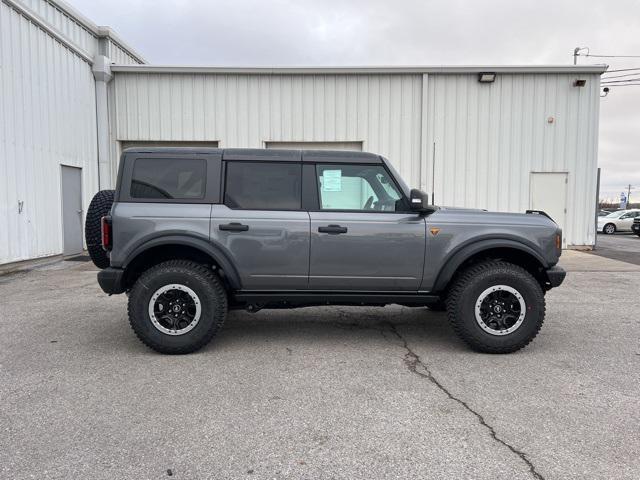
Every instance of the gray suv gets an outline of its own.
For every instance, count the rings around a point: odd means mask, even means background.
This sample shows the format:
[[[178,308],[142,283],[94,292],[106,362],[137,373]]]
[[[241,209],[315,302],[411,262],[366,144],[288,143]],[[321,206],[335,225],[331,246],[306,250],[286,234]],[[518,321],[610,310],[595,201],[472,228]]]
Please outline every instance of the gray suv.
[[[493,353],[513,352],[527,345],[541,328],[545,313],[545,291],[562,283],[566,273],[557,265],[561,252],[561,230],[544,212],[492,213],[481,210],[430,206],[427,193],[409,189],[385,157],[359,152],[184,148],[126,149],[121,158],[116,191],[98,191],[91,204],[86,221],[87,248],[100,270],[97,281],[107,294],[127,293],[130,325],[143,343],[160,352],[174,354],[193,352],[208,343],[219,331],[229,309],[293,308],[320,305],[357,305],[380,306],[390,304],[446,310],[455,332],[474,350]]]

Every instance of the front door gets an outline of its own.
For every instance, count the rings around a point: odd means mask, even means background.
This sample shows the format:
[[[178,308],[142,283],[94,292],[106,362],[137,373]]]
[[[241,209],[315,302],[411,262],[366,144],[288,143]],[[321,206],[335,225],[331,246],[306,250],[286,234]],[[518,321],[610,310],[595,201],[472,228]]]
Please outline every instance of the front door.
[[[81,169],[67,166],[61,166],[62,209],[63,229],[63,251],[64,255],[71,255],[81,253],[83,249],[82,220],[82,206]]]
[[[307,288],[309,267],[309,214],[301,209],[301,161],[279,162],[253,161],[226,161],[224,204],[212,206],[210,233],[211,240],[226,249],[227,253],[233,260],[239,271],[243,290],[294,290]]]
[[[315,168],[319,206],[318,211],[310,211],[311,225],[311,240],[309,288],[316,290],[410,291],[417,291],[422,278],[425,250],[426,224],[423,217],[409,211],[405,200],[389,174],[382,164],[373,165],[361,164],[317,164]]]

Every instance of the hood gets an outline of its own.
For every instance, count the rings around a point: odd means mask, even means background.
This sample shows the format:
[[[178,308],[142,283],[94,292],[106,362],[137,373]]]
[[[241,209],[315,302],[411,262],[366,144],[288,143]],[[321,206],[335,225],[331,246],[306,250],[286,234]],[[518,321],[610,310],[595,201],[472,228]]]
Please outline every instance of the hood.
[[[512,225],[535,225],[545,226],[554,225],[557,229],[557,225],[553,220],[543,214],[529,213],[493,212],[481,209],[462,208],[452,207],[441,207],[427,218],[434,222],[491,224]]]
[[[440,211],[441,210],[445,210],[466,211],[487,212],[489,211],[485,209],[473,208],[461,207],[443,206],[439,206]]]

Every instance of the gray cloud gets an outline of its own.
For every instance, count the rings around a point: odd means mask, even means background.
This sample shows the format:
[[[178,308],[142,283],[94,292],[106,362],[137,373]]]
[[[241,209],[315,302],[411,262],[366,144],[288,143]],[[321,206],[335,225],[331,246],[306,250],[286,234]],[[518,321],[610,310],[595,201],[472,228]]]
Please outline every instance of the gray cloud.
[[[73,5],[97,23],[111,26],[152,63],[245,66],[286,65],[515,64],[569,63],[574,46],[589,46],[592,53],[640,55],[640,1],[618,0],[614,2],[538,0],[534,1],[402,0],[389,1],[377,0],[171,0],[113,0],[102,2],[91,0],[71,0]],[[632,183],[640,194],[640,87],[615,88],[601,103],[599,163],[602,169],[602,194],[611,196],[619,193],[624,185]],[[640,58],[633,60],[581,58],[579,63],[610,63],[613,68],[640,67]]]

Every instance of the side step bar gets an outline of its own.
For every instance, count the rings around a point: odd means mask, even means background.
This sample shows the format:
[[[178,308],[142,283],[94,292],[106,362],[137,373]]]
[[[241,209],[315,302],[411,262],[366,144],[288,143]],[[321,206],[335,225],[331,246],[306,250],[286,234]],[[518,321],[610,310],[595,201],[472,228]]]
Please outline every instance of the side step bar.
[[[233,294],[233,303],[252,309],[271,308],[291,308],[305,306],[337,305],[346,306],[382,306],[390,304],[397,304],[405,306],[426,306],[440,301],[440,296],[420,292],[414,293],[388,292],[364,292],[360,291],[348,292],[334,292],[316,291],[310,292],[292,291],[288,292],[250,291],[240,291]]]

